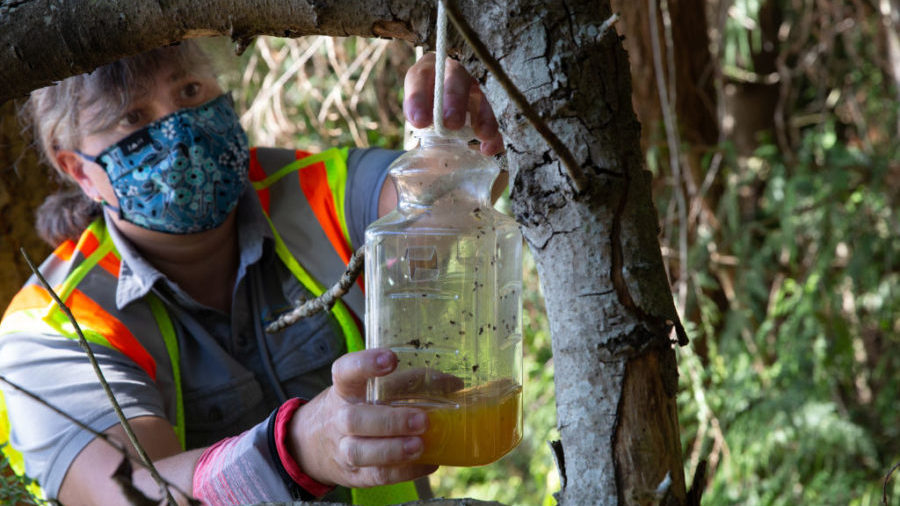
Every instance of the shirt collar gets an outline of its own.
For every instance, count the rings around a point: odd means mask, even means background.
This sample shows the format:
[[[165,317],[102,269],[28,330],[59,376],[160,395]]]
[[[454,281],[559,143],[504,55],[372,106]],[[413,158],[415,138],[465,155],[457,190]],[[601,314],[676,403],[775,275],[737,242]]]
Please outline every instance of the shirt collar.
[[[128,239],[124,237],[111,220],[106,219],[107,228],[121,258],[121,264],[116,293],[116,304],[119,311],[132,302],[147,295],[157,282],[163,282],[175,293],[181,295],[189,300],[193,300],[142,256]],[[236,285],[243,277],[248,267],[262,258],[264,243],[274,240],[274,236],[253,189],[247,186],[238,203],[237,212],[238,243],[240,252],[240,261],[236,278]]]

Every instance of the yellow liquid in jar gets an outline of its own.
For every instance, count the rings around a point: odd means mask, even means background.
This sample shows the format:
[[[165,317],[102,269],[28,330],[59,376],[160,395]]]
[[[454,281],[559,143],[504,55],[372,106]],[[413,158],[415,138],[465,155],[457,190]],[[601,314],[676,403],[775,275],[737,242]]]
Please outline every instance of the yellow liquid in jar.
[[[424,452],[416,462],[424,464],[454,466],[481,466],[495,461],[517,446],[522,436],[521,418],[522,406],[522,386],[513,384],[510,380],[500,380],[449,394],[449,399],[457,404],[459,408],[445,407],[425,408],[429,418],[429,427],[423,436]]]

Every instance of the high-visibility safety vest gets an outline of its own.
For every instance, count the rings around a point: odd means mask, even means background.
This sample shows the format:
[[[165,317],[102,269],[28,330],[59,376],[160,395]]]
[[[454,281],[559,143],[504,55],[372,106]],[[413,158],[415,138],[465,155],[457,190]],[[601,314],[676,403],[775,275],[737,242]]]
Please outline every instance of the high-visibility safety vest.
[[[181,444],[185,449],[185,423],[177,338],[174,325],[162,301],[153,292],[120,311],[115,306],[115,291],[121,260],[102,218],[89,225],[77,242],[69,240],[57,247],[39,270],[69,308],[87,341],[120,351],[144,370],[163,392],[174,392],[174,399],[168,401],[175,415],[173,427]],[[249,176],[274,235],[276,254],[302,285],[317,298],[342,274],[353,252],[344,215],[348,149],[334,148],[318,154],[280,149],[252,148]],[[33,275],[14,298],[0,322],[0,335],[26,331],[54,334],[70,339],[79,339],[73,325]],[[357,314],[362,314],[364,300],[361,283],[331,309],[343,334],[348,352],[364,349],[363,329]],[[392,485],[352,490],[353,503],[365,506],[380,506],[418,500],[418,494],[413,481]],[[0,393],[0,445],[15,473],[25,475],[22,455],[9,445],[9,428],[4,401]],[[322,241],[328,241],[336,255],[323,255],[308,246],[327,247]],[[319,223],[320,229],[310,231],[312,222]],[[143,329],[134,333],[129,329]]]

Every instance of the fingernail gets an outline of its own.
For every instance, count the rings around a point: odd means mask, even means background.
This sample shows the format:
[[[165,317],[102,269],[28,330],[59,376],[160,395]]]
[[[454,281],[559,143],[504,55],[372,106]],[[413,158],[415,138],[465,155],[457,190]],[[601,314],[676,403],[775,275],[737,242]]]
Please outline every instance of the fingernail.
[[[417,413],[408,417],[408,428],[412,431],[417,433],[423,431],[424,431],[427,421],[426,415],[423,413]]]
[[[454,127],[461,126],[459,120],[457,116],[458,110],[455,108],[449,108],[445,109],[443,117],[445,125]]]
[[[409,116],[413,124],[421,126],[429,121],[428,114],[425,102],[421,97],[415,96],[416,97],[411,97],[407,103],[408,105]]]
[[[404,452],[408,455],[414,455],[420,452],[423,446],[421,438],[415,437],[411,438],[407,438],[404,442],[403,447]]]
[[[413,114],[413,125],[425,125],[428,121],[427,112],[426,112],[420,108],[415,110]]]
[[[380,354],[376,358],[376,364],[381,370],[385,370],[389,369],[392,365],[392,358],[390,353],[385,352]]]

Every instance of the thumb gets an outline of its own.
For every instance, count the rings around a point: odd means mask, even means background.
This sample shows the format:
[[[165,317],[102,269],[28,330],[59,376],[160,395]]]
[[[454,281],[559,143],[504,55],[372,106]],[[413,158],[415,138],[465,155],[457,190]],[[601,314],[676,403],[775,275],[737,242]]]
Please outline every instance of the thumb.
[[[334,362],[332,368],[333,391],[346,400],[360,402],[365,400],[367,383],[369,379],[386,375],[395,369],[397,364],[397,357],[393,352],[387,349],[372,349],[346,354]]]

